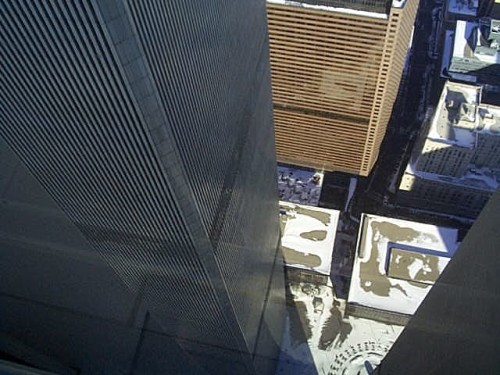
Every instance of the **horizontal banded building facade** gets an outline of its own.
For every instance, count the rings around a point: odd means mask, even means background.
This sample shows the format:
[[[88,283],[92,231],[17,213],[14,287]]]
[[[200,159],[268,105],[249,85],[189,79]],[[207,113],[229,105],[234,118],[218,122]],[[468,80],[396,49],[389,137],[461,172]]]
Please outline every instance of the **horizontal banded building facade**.
[[[293,2],[268,0],[267,6],[270,38],[273,99],[278,161],[291,164],[334,171],[342,171],[365,176],[369,174],[377,158],[397,94],[409,44],[419,0],[409,0],[400,2],[374,1],[357,2],[343,1],[315,1]]]

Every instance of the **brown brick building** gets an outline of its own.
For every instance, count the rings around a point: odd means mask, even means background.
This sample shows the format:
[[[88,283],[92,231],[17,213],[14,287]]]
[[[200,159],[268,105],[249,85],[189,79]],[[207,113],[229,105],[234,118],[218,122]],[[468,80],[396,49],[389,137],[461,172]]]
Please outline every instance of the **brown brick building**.
[[[368,0],[356,2],[344,1],[323,1],[291,2],[280,0],[268,0],[268,19],[270,40],[274,111],[278,160],[281,162],[333,171],[337,170],[362,175],[368,175],[377,158],[397,93],[411,36],[418,0],[409,0],[398,2]]]

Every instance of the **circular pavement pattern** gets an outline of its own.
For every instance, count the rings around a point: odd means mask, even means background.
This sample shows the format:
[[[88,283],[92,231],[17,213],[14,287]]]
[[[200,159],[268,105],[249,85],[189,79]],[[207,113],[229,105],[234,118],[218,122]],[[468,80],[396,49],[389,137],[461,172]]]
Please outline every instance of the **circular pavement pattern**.
[[[328,375],[364,375],[370,373],[369,369],[374,368],[379,364],[390,348],[392,344],[384,343],[380,343],[373,341],[366,341],[353,345],[349,345],[349,347],[335,356],[328,370]]]

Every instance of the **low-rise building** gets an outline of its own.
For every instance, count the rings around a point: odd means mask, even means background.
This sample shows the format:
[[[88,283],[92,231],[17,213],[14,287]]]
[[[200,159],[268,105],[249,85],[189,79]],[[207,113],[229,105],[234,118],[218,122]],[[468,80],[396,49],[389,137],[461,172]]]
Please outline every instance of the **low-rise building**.
[[[500,180],[500,107],[481,104],[481,87],[448,82],[445,86],[432,121],[424,128],[416,145],[401,181],[397,198],[399,204],[426,210],[469,218],[475,218],[479,213],[493,192],[498,188]]]
[[[457,247],[458,230],[426,224],[368,214],[362,214],[348,300],[348,310],[350,314],[382,320],[405,323],[406,318],[414,313],[452,257]]]
[[[500,83],[497,78],[500,76],[500,20],[485,18],[467,21],[463,20],[457,20],[453,39],[453,47],[446,50],[452,55],[444,57],[450,59],[447,74],[450,78],[461,81],[485,84],[492,86],[498,86]]]
[[[280,201],[281,230],[282,235],[281,242],[285,263],[290,277],[298,281],[317,282],[326,284],[331,268],[333,250],[340,211],[296,204]]]

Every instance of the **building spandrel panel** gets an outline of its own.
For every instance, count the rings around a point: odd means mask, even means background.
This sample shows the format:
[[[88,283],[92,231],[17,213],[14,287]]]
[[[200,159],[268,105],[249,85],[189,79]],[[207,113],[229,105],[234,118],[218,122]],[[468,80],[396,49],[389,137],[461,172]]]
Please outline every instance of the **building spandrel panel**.
[[[329,171],[339,171],[368,176],[377,158],[397,94],[411,37],[418,1],[389,2],[367,1],[308,1],[298,2],[275,0],[267,0],[270,48],[277,149],[277,157],[279,162]]]

